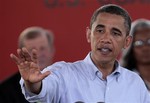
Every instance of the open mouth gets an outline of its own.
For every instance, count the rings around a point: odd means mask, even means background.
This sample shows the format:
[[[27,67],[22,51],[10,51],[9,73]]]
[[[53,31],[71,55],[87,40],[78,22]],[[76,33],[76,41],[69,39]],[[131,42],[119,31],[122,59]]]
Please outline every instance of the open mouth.
[[[112,52],[112,49],[108,47],[102,47],[97,49],[104,55],[106,55]]]

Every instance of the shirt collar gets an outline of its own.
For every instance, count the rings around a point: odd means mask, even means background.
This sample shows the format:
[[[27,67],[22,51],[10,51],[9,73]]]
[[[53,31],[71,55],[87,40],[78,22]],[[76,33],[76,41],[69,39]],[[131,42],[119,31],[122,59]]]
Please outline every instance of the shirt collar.
[[[90,54],[91,56],[91,53],[87,53],[89,54],[85,57],[84,62],[85,62],[87,66],[88,67],[83,70],[87,69],[86,70],[85,74],[88,76],[86,77],[88,77],[92,80],[94,80],[96,78],[97,74],[97,72],[100,72],[101,73],[95,65],[92,60]],[[109,75],[117,75],[121,73],[121,69],[118,61],[116,59],[115,64],[115,68],[116,68],[114,72],[111,74]]]
[[[96,73],[99,71],[97,67],[96,67],[91,59],[90,55],[92,54],[90,53],[89,53],[84,60],[84,62],[85,62],[87,66],[86,71],[88,72],[85,72],[87,76],[88,77],[92,80],[94,80],[96,77]]]

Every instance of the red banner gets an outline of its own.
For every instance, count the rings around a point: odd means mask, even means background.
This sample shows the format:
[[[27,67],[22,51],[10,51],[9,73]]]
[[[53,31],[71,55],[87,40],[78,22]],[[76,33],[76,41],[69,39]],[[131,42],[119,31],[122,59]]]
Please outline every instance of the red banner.
[[[0,81],[5,79],[12,74],[17,71],[17,67],[13,61],[12,61],[9,56],[11,52],[16,53],[18,37],[21,31],[30,26],[41,26],[45,28],[50,29],[54,32],[55,36],[55,42],[56,50],[55,57],[54,61],[62,61],[60,60],[69,61],[75,61],[81,59],[83,59],[90,50],[90,45],[87,43],[85,35],[86,27],[89,26],[90,19],[92,14],[93,14],[93,11],[102,5],[106,4],[111,3],[117,4],[127,9],[133,20],[137,19],[138,18],[145,18],[150,19],[150,12],[149,14],[150,6],[150,0],[1,0],[0,3],[0,22],[1,28],[0,26],[1,35],[0,33],[1,38],[0,43],[1,47],[0,54]]]

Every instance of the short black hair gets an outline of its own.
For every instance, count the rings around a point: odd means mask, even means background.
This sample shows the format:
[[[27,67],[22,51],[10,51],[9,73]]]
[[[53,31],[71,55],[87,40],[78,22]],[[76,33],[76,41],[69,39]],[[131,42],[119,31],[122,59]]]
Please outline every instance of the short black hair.
[[[130,31],[131,27],[131,21],[132,23],[131,18],[126,10],[117,5],[112,4],[108,4],[106,5],[105,5],[99,8],[94,12],[90,22],[90,27],[91,29],[93,24],[96,20],[97,16],[101,13],[107,13],[119,15],[123,17],[125,21],[125,24],[124,22],[126,29],[126,34],[128,35]]]

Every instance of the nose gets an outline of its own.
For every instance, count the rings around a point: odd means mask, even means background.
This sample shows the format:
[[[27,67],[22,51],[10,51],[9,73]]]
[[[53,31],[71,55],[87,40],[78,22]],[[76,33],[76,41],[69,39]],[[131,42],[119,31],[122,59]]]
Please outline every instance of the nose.
[[[111,38],[109,34],[107,33],[103,34],[103,35],[100,40],[101,43],[110,43],[111,42]]]

